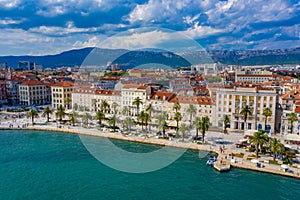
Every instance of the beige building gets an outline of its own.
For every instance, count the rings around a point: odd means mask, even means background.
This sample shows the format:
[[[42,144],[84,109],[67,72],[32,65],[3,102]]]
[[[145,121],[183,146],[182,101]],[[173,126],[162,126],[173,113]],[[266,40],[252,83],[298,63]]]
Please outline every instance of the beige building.
[[[121,90],[121,106],[122,108],[126,106],[127,106],[131,109],[131,113],[134,115],[138,114],[137,113],[137,109],[135,105],[133,105],[134,100],[138,97],[141,99],[142,104],[139,109],[142,110],[143,110],[146,104],[147,95],[148,97],[151,93],[151,87],[142,85],[132,84],[126,84]]]
[[[255,86],[257,87],[230,87],[218,88],[216,95],[216,120],[217,126],[222,126],[223,122],[223,116],[226,115],[230,116],[230,128],[242,130],[248,129],[257,130],[264,129],[265,123],[264,125],[265,118],[263,114],[264,108],[269,107],[272,111],[272,116],[268,117],[267,126],[267,132],[275,133],[273,131],[279,131],[280,127],[279,126],[280,118],[276,117],[276,111],[278,100],[277,101],[278,96],[275,90],[267,89],[261,87]],[[242,115],[240,113],[244,105],[248,105],[252,111],[252,115],[247,117],[247,124],[244,124],[244,120]]]
[[[66,81],[63,81],[52,85],[51,87],[52,101],[52,108],[57,108],[61,105],[65,107],[66,108],[71,108],[72,103],[67,100],[68,99],[72,100],[72,94],[74,86],[74,83]]]
[[[29,80],[24,82],[19,85],[19,101],[21,105],[31,106],[36,105],[43,105],[47,103],[47,99],[46,84],[40,81],[36,80]]]

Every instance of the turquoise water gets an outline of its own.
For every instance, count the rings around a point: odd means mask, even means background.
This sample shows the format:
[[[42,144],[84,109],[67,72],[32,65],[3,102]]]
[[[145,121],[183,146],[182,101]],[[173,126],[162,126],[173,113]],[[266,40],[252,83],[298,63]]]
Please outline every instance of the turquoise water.
[[[211,199],[299,199],[300,193],[300,180],[244,170],[234,169],[228,173],[219,173],[205,165],[207,158],[199,159],[198,152],[189,150],[179,159],[171,165],[158,171],[142,174],[134,174],[119,172],[104,165],[91,156],[82,143],[78,135],[52,132],[34,131],[0,131],[0,199]],[[158,148],[154,146],[120,141],[113,141],[118,145],[130,150],[139,149],[145,152]],[[94,138],[98,141],[103,138]]]

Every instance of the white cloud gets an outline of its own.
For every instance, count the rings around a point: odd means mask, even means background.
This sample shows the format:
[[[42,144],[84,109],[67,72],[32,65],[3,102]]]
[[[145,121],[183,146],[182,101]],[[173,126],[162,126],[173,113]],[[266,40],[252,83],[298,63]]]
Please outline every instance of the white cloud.
[[[219,33],[225,32],[226,31],[221,29],[217,29],[207,26],[202,26],[197,22],[195,23],[194,23],[193,27],[186,29],[188,30],[182,31],[182,32],[190,37],[194,39],[197,39],[205,37]]]
[[[17,7],[20,3],[22,1],[18,0],[0,0],[0,7],[6,8],[7,9],[11,9]]]
[[[5,19],[0,19],[0,25],[8,25],[19,24],[27,20],[23,18],[21,19],[17,19],[7,18],[3,18]]]
[[[99,47],[100,42],[103,41],[103,36],[102,38],[98,36],[93,36],[87,39],[89,40],[86,41],[81,41],[77,40],[72,46],[72,47],[77,48],[93,47]]]

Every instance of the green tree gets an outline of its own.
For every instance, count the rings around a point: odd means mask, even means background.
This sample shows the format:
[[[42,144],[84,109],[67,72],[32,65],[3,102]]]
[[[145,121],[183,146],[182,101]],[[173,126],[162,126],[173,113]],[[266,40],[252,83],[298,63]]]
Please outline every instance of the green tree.
[[[151,102],[150,104],[148,104],[146,108],[146,112],[148,112],[151,118],[152,116],[152,111],[154,110]]]
[[[173,109],[177,112],[179,112],[177,111],[181,109],[181,106],[179,102],[175,102],[173,106]]]
[[[174,120],[176,120],[176,132],[178,132],[179,126],[179,121],[183,120],[182,119],[182,116],[180,112],[176,112],[174,116]]]
[[[144,104],[143,103],[142,100],[138,97],[136,97],[133,102],[133,105],[135,105],[137,110],[137,117],[139,114],[140,105]]]
[[[190,128],[192,125],[192,119],[194,115],[195,115],[197,110],[196,109],[194,105],[190,104],[187,110],[186,111],[190,116]]]
[[[92,102],[92,106],[94,107],[94,111],[98,110],[97,109],[97,99],[93,99],[91,100]]]
[[[65,109],[61,104],[57,109],[56,116],[59,117],[59,121],[61,122],[63,117],[64,117],[66,113],[65,114]]]
[[[83,123],[88,126],[89,124],[89,120],[93,119],[92,118],[92,116],[88,113],[87,112],[83,115],[82,119]]]
[[[71,101],[72,101],[71,98],[67,97],[65,100],[66,107],[69,109],[70,109]]]
[[[98,121],[100,126],[101,124],[102,126],[102,122],[105,118],[105,115],[103,111],[102,110],[98,110],[96,113],[96,118]]]
[[[198,129],[199,125],[200,121],[201,123],[201,118],[199,117],[195,117],[193,122],[193,126],[194,125],[196,129],[196,133],[195,138],[197,140],[199,136],[198,135],[199,127]]]
[[[49,122],[50,114],[52,113],[52,109],[51,111],[50,107],[47,106],[43,111],[42,117],[46,117],[45,116],[47,117],[47,122]]]
[[[163,133],[164,136],[165,134],[166,129],[168,129],[168,125],[166,121],[164,120],[159,123],[159,128],[162,129]]]
[[[116,124],[118,120],[117,116],[115,114],[109,119],[109,123],[112,127],[114,131],[116,127]]]
[[[134,120],[130,117],[126,117],[128,118],[125,118],[124,122],[123,122],[126,128],[127,131],[128,129],[130,133],[131,132],[131,128],[134,124]]]
[[[224,115],[223,118],[223,129],[224,127],[223,131],[224,129],[224,134],[225,134],[229,133],[227,131],[227,124],[230,123],[230,119],[228,115]]]
[[[273,160],[275,160],[277,158],[278,154],[282,154],[284,150],[284,146],[280,141],[279,139],[275,138],[271,138],[269,142],[269,148],[272,153],[273,153]]]
[[[74,110],[77,111],[79,107],[77,103],[75,103],[73,107]]]
[[[124,106],[122,110],[122,115],[127,116],[131,115],[130,114],[130,110],[128,106]]]
[[[112,107],[114,115],[115,114],[117,114],[117,110],[118,104],[115,102],[113,102],[111,107]]]
[[[73,111],[69,116],[70,121],[72,124],[72,126],[75,126],[76,120],[77,122],[78,114],[78,113]]]
[[[205,134],[206,132],[209,128],[210,124],[210,120],[208,116],[203,116],[205,117],[202,117],[199,124],[198,125],[198,129],[201,131],[202,135],[202,142],[204,142]]]
[[[272,116],[272,110],[268,107],[263,110],[263,114],[265,117],[265,128],[264,128],[266,132],[267,126],[267,121],[268,117]]]
[[[179,128],[179,132],[182,134],[182,141],[184,141],[184,136],[185,138],[186,133],[188,130],[188,126],[184,123],[182,123]]]
[[[297,114],[293,112],[294,113],[290,113],[288,116],[287,120],[290,122],[291,122],[291,133],[290,131],[291,135],[293,132],[294,122],[298,121],[298,119]]]
[[[144,124],[146,116],[147,113],[145,111],[141,111],[137,117],[138,121],[141,125],[143,131],[143,127],[145,123]]]
[[[252,110],[248,105],[244,105],[240,113],[242,116],[243,114],[244,122],[244,129],[248,129],[247,126],[247,122],[248,116],[251,116],[252,114]]]
[[[267,143],[268,141],[268,136],[266,135],[264,130],[259,130],[259,131],[254,133],[254,135],[250,138],[250,142],[254,144],[256,149],[256,155],[258,158],[259,146],[261,150],[262,145]]]
[[[110,106],[106,100],[102,100],[101,102],[100,109],[105,113],[107,113],[110,107]]]
[[[32,109],[30,110],[29,110],[27,114],[27,118],[31,118],[32,124],[33,127],[34,125],[34,119],[38,117],[39,116],[36,110]]]

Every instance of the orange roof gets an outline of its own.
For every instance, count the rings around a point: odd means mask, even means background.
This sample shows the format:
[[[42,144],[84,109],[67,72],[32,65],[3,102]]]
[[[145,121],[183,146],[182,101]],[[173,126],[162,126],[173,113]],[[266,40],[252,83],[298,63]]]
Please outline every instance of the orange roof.
[[[151,100],[164,100],[164,97],[167,101],[169,100],[176,94],[172,92],[156,91],[158,92],[156,92],[151,96]]]
[[[137,89],[145,89],[148,87],[144,85],[134,84],[126,84],[126,86],[125,84],[123,88],[126,89],[136,88]]]
[[[22,81],[21,85],[44,85],[46,84],[38,80],[28,80],[23,82]]]
[[[296,113],[300,113],[300,107],[296,107],[295,112]]]
[[[73,82],[65,81],[61,81],[63,82],[59,82],[52,85],[52,86],[57,87],[73,87],[74,85],[74,83]]]

